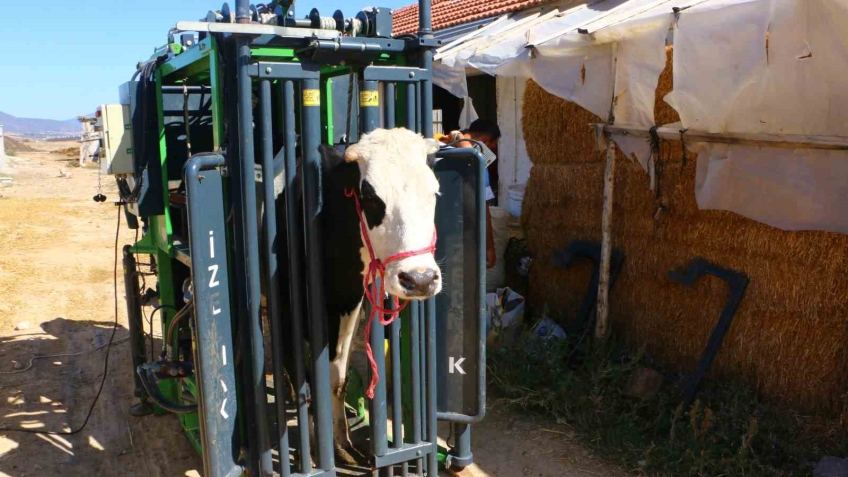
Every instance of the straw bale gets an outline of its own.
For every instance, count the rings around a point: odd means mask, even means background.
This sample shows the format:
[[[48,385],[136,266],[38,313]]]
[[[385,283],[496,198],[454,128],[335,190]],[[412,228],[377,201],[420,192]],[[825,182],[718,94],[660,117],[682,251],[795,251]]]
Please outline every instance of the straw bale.
[[[523,137],[535,139],[526,141],[527,150],[534,164],[564,164],[594,162],[603,162],[604,154],[597,150],[594,131],[590,124],[603,122],[600,117],[573,103],[551,95],[532,80],[528,80],[524,95],[524,102],[522,118]]]
[[[763,396],[823,413],[842,413],[848,384],[848,298],[843,290],[848,290],[848,236],[833,233],[782,231],[729,212],[698,209],[695,196],[696,156],[689,153],[685,164],[680,141],[662,141],[661,150],[663,171],[658,198],[650,188],[650,179],[638,163],[619,155],[613,213],[613,245],[626,253],[625,267],[611,292],[611,316],[613,328],[635,347],[645,345],[652,356],[679,371],[691,371],[700,357],[728,297],[727,284],[714,277],[703,277],[691,288],[674,283],[668,277],[669,270],[685,268],[693,257],[702,257],[721,266],[747,274],[751,283],[710,373],[711,378],[745,379],[756,385]],[[531,273],[530,301],[536,310],[546,303],[555,315],[568,322],[575,316],[587,288],[592,267],[587,263],[565,271],[550,265],[551,252],[576,239],[600,240],[604,167],[603,154],[596,153],[591,130],[584,136],[562,134],[578,120],[586,124],[598,120],[575,105],[552,97],[531,82],[525,101],[524,136],[547,139],[528,143],[528,153],[534,163],[521,215],[534,261]],[[659,125],[679,121],[676,112],[661,99],[673,88],[670,47],[666,67],[658,82],[654,117]]]
[[[673,90],[673,68],[672,64],[673,54],[673,46],[666,46],[666,65],[659,77],[655,95],[654,119],[656,125],[662,125],[674,123],[680,121],[679,114],[669,104],[664,101],[664,97]]]

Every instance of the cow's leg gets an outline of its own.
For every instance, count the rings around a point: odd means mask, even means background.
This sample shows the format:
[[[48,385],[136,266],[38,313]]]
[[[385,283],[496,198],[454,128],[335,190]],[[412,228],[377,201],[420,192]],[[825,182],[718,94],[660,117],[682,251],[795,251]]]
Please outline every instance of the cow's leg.
[[[360,318],[361,302],[351,313],[341,316],[339,326],[339,334],[335,358],[330,364],[330,373],[332,396],[332,402],[334,447],[337,458],[345,463],[354,464],[364,459],[363,455],[354,448],[350,440],[349,431],[345,409],[346,386],[348,375],[349,360],[353,344],[353,338],[357,330]]]

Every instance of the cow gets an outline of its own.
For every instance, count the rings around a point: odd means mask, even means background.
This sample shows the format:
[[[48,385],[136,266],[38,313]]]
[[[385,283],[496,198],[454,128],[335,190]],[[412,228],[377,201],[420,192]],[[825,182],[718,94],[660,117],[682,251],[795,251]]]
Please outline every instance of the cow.
[[[402,128],[376,130],[361,137],[359,141],[342,152],[331,146],[320,145],[323,203],[319,218],[323,231],[323,271],[326,302],[332,399],[334,449],[337,460],[351,464],[361,461],[361,455],[351,443],[345,410],[345,398],[349,361],[364,304],[370,300],[382,306],[382,298],[366,295],[365,283],[378,274],[382,274],[385,292],[399,300],[423,300],[438,294],[442,288],[442,277],[434,257],[435,241],[435,210],[439,184],[430,166],[432,158],[439,148],[438,142]],[[284,330],[292,325],[287,314],[289,299],[285,229],[281,225],[278,240],[281,305],[284,311]],[[286,224],[285,194],[281,194],[276,203],[278,224]],[[287,375],[293,376],[293,358],[290,354],[286,360]],[[308,330],[306,320],[302,329]]]

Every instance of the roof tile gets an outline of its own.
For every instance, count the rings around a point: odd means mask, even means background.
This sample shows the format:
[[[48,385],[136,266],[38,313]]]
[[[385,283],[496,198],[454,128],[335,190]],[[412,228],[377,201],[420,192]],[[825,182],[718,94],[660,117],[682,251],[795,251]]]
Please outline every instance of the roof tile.
[[[528,8],[556,0],[431,0],[433,30],[438,30],[465,23]],[[393,15],[393,31],[395,35],[418,32],[418,3],[395,9]]]

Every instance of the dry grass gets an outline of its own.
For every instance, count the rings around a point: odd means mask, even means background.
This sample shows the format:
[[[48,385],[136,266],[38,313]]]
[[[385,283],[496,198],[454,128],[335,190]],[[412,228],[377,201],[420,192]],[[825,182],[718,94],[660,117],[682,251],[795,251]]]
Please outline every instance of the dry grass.
[[[13,138],[9,136],[4,136],[4,142],[5,150],[7,153],[11,152],[15,153],[26,152],[32,152],[36,150],[32,147],[26,143],[26,140],[21,140]]]
[[[61,154],[70,158],[78,158],[80,154],[80,149],[77,147],[68,147],[54,151],[58,154]]]
[[[690,289],[669,281],[667,271],[686,266],[693,257],[700,257],[750,276],[751,284],[710,374],[714,377],[745,379],[766,397],[818,412],[839,413],[846,411],[845,397],[848,380],[848,327],[844,326],[848,313],[848,276],[844,272],[848,250],[848,236],[822,232],[784,232],[728,212],[699,210],[695,198],[696,157],[691,153],[684,164],[680,142],[664,142],[661,148],[663,167],[659,199],[650,189],[649,178],[638,164],[619,156],[613,222],[614,246],[626,252],[625,268],[611,295],[614,328],[633,347],[643,346],[660,361],[684,371],[693,368],[727,299],[726,284],[714,278],[703,279]],[[564,271],[550,265],[551,250],[560,249],[575,239],[600,239],[603,166],[588,127],[578,127],[598,120],[587,111],[549,95],[529,81],[525,100],[524,137],[547,137],[551,140],[528,143],[528,152],[534,163],[521,216],[534,260],[530,297],[537,304],[546,303],[566,321],[575,316],[587,287],[591,269],[587,265]],[[671,61],[672,51],[669,47],[667,65],[658,82],[655,113],[658,125],[679,121],[677,113],[661,99],[672,89]],[[661,203],[664,212],[656,214]],[[586,131],[585,136],[572,131]]]

